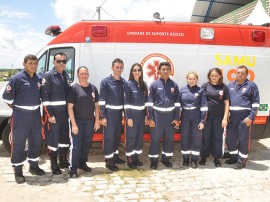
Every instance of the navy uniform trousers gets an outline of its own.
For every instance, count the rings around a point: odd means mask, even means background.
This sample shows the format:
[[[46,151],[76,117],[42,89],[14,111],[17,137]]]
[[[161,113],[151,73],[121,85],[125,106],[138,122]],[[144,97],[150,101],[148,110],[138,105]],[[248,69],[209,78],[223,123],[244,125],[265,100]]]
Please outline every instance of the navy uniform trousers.
[[[201,138],[202,134],[201,130],[199,130],[198,126],[201,120],[200,119],[200,113],[201,115],[200,109],[196,109],[190,110],[183,109],[182,112],[181,117],[181,143],[180,141],[181,147],[181,152],[184,160],[189,160],[191,154],[191,160],[194,161],[198,161],[200,155],[200,151],[202,142]]]
[[[48,149],[49,149],[55,153],[56,152],[59,150],[59,153],[64,153],[66,154],[70,144],[69,133],[69,126],[68,122],[64,122],[60,123],[56,122],[55,124],[53,123],[49,123],[47,120],[45,131],[46,136],[46,141],[48,145]]]
[[[154,114],[155,127],[151,129],[150,135],[151,137],[151,142],[149,150],[149,156],[151,160],[152,161],[157,159],[160,153],[160,141],[163,136],[163,138],[162,159],[166,161],[166,160],[170,159],[173,155],[173,147],[174,133],[174,129],[171,125],[172,122],[174,118],[174,111],[166,112],[157,112],[155,109]]]
[[[105,161],[111,161],[112,164],[115,158],[118,158],[118,148],[120,144],[121,138],[122,115],[122,109],[112,109],[106,108],[107,127],[104,127],[104,149]]]
[[[209,157],[210,153],[211,153],[213,157],[218,158],[222,158],[223,154],[223,138],[224,128],[222,128],[222,124],[223,116],[215,116],[208,114],[208,116],[202,132],[202,144],[200,154],[200,156],[205,157]]]
[[[15,169],[16,173],[22,172],[22,167],[26,158],[25,148],[26,144],[26,140],[28,140],[28,145],[27,158],[31,167],[37,167],[39,158],[42,141],[41,128],[41,121],[40,108],[34,110],[14,109],[13,114],[11,126],[12,132],[12,141],[11,162]]]
[[[88,159],[88,155],[90,150],[93,136],[94,132],[94,120],[93,119],[89,120],[76,120],[76,123],[80,132],[77,135],[71,134],[71,140],[70,155],[71,169],[72,171],[76,171],[78,167],[81,168],[85,167]]]
[[[231,155],[231,158],[235,160],[240,159],[246,159],[248,156],[248,146],[250,137],[249,136],[250,130],[250,126],[246,126],[246,125],[243,121],[245,118],[249,116],[250,112],[251,111],[237,111],[239,112],[234,111],[230,111],[230,122],[228,123],[227,130],[227,142],[228,150]]]
[[[145,110],[132,110],[132,115],[133,125],[134,126],[130,127],[126,124],[126,155],[127,157],[137,155],[142,153],[143,141],[144,134],[145,120]]]

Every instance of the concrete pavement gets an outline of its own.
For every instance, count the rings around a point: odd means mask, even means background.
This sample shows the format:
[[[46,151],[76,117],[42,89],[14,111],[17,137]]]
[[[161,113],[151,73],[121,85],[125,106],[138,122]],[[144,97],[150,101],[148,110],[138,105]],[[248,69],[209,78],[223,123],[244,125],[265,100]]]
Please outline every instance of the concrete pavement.
[[[224,159],[221,160],[222,164],[222,168],[215,168],[212,158],[207,159],[206,165],[195,169],[182,167],[182,158],[180,154],[179,143],[175,143],[175,152],[172,161],[174,166],[169,169],[160,164],[158,165],[158,169],[154,171],[149,169],[149,161],[147,154],[149,143],[144,143],[144,153],[141,159],[145,164],[140,169],[134,170],[128,169],[126,165],[119,165],[121,171],[113,173],[105,169],[104,158],[102,154],[100,143],[94,143],[90,153],[88,165],[93,169],[92,173],[88,174],[79,169],[79,179],[69,179],[69,175],[67,170],[62,170],[63,175],[53,176],[49,168],[50,166],[49,159],[46,154],[42,154],[40,165],[46,172],[45,176],[32,176],[28,171],[28,164],[26,163],[24,167],[24,174],[26,178],[26,183],[18,186],[14,181],[14,177],[10,162],[9,154],[4,149],[1,141],[0,144],[0,182],[1,186],[0,197],[0,201],[68,201],[161,201],[233,201],[269,201],[270,195],[270,139],[252,140],[251,145],[251,150],[248,163],[246,168],[242,170],[235,170],[229,165],[224,164]],[[123,158],[123,148],[121,148],[120,154]]]

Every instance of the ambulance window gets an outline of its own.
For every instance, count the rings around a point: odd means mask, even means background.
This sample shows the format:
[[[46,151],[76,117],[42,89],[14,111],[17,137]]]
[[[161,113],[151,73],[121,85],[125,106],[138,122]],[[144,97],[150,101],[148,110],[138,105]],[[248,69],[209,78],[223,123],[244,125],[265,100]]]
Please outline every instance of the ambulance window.
[[[62,52],[66,54],[67,56],[67,62],[65,71],[66,71],[69,76],[71,83],[74,79],[74,74],[75,56],[75,49],[72,47],[67,47],[63,48],[60,48],[50,49],[49,58],[49,66],[48,70],[51,70],[54,66],[53,61],[54,55],[58,52]]]
[[[46,70],[46,60],[47,56],[46,58],[47,54],[47,50],[38,60],[38,65],[37,74],[42,75],[43,75],[43,74]]]

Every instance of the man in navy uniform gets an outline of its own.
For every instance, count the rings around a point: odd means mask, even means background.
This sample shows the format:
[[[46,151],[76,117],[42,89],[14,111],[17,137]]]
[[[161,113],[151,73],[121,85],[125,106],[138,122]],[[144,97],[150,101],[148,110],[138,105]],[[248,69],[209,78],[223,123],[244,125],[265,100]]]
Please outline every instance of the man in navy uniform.
[[[67,60],[66,54],[62,52],[59,52],[54,55],[54,68],[50,71],[45,73],[42,80],[42,100],[44,108],[44,114],[45,130],[45,134],[47,145],[49,152],[51,163],[51,169],[54,175],[61,174],[60,168],[69,168],[69,163],[67,159],[67,156],[70,143],[69,136],[69,132],[68,115],[66,102],[68,89],[70,85],[69,78],[65,71]],[[59,152],[59,166],[57,163],[57,158]]]
[[[230,121],[227,127],[227,142],[228,150],[231,154],[231,158],[225,161],[226,164],[232,164],[237,163],[234,169],[241,169],[245,167],[248,156],[248,151],[250,136],[250,128],[253,120],[254,120],[260,103],[259,92],[257,85],[253,82],[247,79],[248,74],[248,70],[246,66],[238,66],[236,73],[236,81],[230,83],[228,86],[230,97]]]
[[[100,101],[99,101],[101,117],[101,123],[104,127],[104,151],[106,166],[109,170],[114,171],[118,171],[118,167],[114,164],[123,164],[126,162],[118,157],[118,148],[120,144],[121,138],[122,115],[124,102],[123,99],[124,96],[123,87],[126,81],[121,77],[123,71],[124,65],[123,61],[119,58],[115,58],[112,63],[112,67],[113,74],[105,78],[101,81],[100,88]]]
[[[158,67],[158,71],[161,77],[155,81],[150,85],[148,101],[147,105],[149,125],[151,128],[150,136],[151,138],[151,142],[149,150],[149,156],[151,161],[150,168],[153,169],[157,169],[158,159],[160,152],[160,141],[162,137],[164,137],[163,142],[162,158],[161,162],[167,167],[172,167],[172,163],[168,160],[173,156],[173,149],[174,127],[179,126],[179,112],[180,108],[179,97],[179,88],[177,84],[172,80],[169,77],[171,73],[171,67],[170,63],[166,62],[161,62]]]
[[[25,56],[23,64],[25,68],[21,71],[11,78],[3,94],[3,98],[9,105],[13,110],[12,120],[11,122],[12,138],[11,163],[14,168],[15,176],[15,180],[18,184],[25,182],[25,178],[23,174],[22,168],[25,160],[26,160],[25,146],[26,146],[26,140],[28,140],[28,144],[27,159],[30,165],[29,172],[35,175],[44,175],[45,171],[39,168],[38,163],[40,152],[42,140],[41,129],[41,116],[40,112],[41,94],[40,96],[41,79],[36,73],[38,64],[37,57],[30,54]]]

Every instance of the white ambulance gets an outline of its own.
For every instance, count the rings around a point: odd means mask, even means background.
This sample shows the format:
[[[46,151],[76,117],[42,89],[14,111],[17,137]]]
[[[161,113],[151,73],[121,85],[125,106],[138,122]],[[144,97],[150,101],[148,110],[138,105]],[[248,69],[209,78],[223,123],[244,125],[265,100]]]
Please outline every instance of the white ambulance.
[[[198,72],[199,76],[199,85],[207,81],[207,73],[210,68],[217,67],[223,70],[224,78],[224,82],[227,83],[235,79],[236,66],[245,65],[249,68],[249,79],[257,83],[260,91],[261,102],[258,114],[252,128],[252,138],[256,139],[270,137],[269,125],[270,81],[270,32],[269,27],[259,26],[248,26],[216,24],[204,23],[205,24],[190,23],[168,22],[158,21],[154,22],[130,21],[82,21],[73,25],[61,33],[59,31],[56,26],[52,26],[46,31],[47,33],[57,35],[51,42],[38,53],[39,65],[38,73],[41,74],[53,68],[53,55],[57,52],[61,51],[66,53],[68,57],[67,67],[67,71],[73,84],[77,81],[76,69],[80,66],[88,66],[90,73],[90,81],[98,87],[102,79],[111,73],[111,64],[113,60],[118,57],[124,61],[125,68],[122,76],[127,79],[131,65],[136,62],[142,63],[145,81],[149,84],[154,80],[158,78],[157,69],[158,64],[163,61],[168,61],[173,68],[171,77],[177,82],[180,88],[186,84],[186,75],[190,70]],[[2,120],[0,128],[0,132],[5,146],[9,149],[9,144],[8,140],[10,129],[8,125],[8,121],[10,117],[6,115]],[[98,141],[102,140],[102,132],[100,129],[94,137],[94,141]],[[146,125],[145,136],[145,140],[149,140],[149,129]],[[176,131],[175,140],[179,140],[179,131]]]

